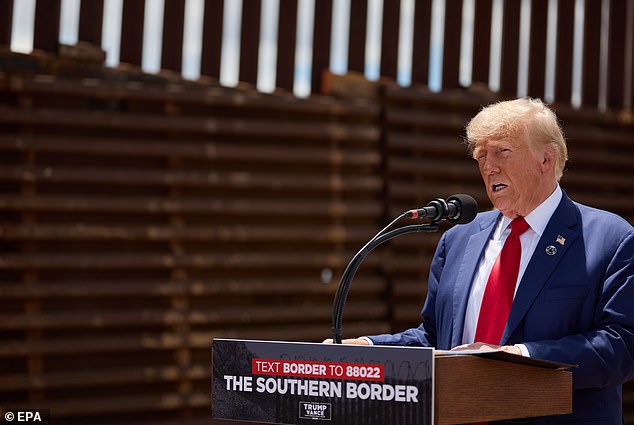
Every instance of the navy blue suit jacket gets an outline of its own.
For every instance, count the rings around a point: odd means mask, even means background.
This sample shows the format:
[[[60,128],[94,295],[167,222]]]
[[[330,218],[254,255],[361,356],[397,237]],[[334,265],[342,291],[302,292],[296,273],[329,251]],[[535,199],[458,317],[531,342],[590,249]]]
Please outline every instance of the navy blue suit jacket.
[[[622,408],[621,385],[634,376],[634,228],[619,216],[572,202],[565,193],[541,237],[519,285],[500,345],[523,343],[529,350],[531,357],[579,365],[573,372],[573,414],[537,419],[539,424],[580,423],[622,424]],[[478,265],[500,215],[497,210],[479,214],[472,223],[455,226],[443,234],[431,264],[427,298],[421,314],[424,321],[420,326],[397,334],[378,335],[370,337],[376,345],[418,345],[449,349],[461,344],[468,296]],[[549,256],[545,249],[550,245],[556,247],[557,253]],[[563,244],[556,241],[560,236],[564,238]]]

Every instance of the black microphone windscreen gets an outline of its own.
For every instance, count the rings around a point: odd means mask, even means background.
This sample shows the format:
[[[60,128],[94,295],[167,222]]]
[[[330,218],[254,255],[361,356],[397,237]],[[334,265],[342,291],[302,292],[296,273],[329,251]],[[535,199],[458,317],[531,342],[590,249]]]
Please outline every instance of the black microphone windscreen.
[[[459,224],[465,224],[470,222],[476,217],[478,210],[478,205],[475,199],[469,195],[465,194],[456,194],[451,196],[447,200],[447,202],[453,202],[458,204],[460,208],[460,213],[455,222]]]

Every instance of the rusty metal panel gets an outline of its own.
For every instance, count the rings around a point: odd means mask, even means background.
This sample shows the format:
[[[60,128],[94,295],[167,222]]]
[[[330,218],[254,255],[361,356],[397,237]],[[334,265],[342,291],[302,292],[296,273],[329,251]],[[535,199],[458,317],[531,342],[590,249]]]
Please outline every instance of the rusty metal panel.
[[[0,373],[0,391],[22,406],[45,403],[56,419],[68,424],[123,423],[132,417],[144,423],[199,423],[209,421],[209,349],[213,336],[316,341],[329,336],[332,300],[338,279],[347,261],[376,231],[383,215],[379,117],[377,104],[324,98],[302,99],[205,85],[126,82],[124,78],[105,80],[4,75],[0,77],[0,95],[14,98],[17,102],[0,106],[0,145],[0,237],[4,242],[0,258]],[[382,254],[368,258],[350,294],[345,317],[345,331],[350,335],[389,331]]]
[[[584,1],[583,71],[572,70],[573,17],[577,3],[573,0],[562,0],[558,3],[555,100],[568,103],[572,95],[572,75],[577,72],[583,76],[581,97],[584,106],[598,107],[598,97],[601,44],[602,1]],[[626,59],[632,54],[623,51],[628,45],[627,25],[632,25],[628,12],[632,2],[610,2],[607,98],[608,107],[622,109],[626,100]],[[519,35],[521,1],[503,1],[503,16],[500,93],[509,96],[517,95]],[[277,86],[288,91],[293,91],[298,0],[282,0],[279,13],[277,71]],[[531,3],[531,22],[528,95],[544,96],[548,0],[536,0]],[[241,55],[238,79],[256,86],[260,38],[262,0],[245,0],[242,10]],[[223,16],[226,3],[222,0],[204,1],[201,76],[217,80],[220,76]],[[459,79],[463,1],[446,2],[442,81],[445,89],[459,88]],[[333,0],[315,1],[311,92],[320,92],[322,70],[328,69],[330,52]],[[429,75],[430,32],[432,0],[415,1],[411,84],[427,83]],[[181,71],[185,0],[166,0],[164,12],[164,32],[162,42],[162,70]],[[475,9],[472,73],[472,82],[487,83],[489,78],[490,28],[494,1],[479,0],[474,3]],[[141,65],[143,50],[144,0],[124,1],[120,53],[120,62]],[[349,39],[340,41],[348,44],[348,70],[363,74],[365,70],[365,57],[368,2],[364,0],[350,0]],[[398,34],[400,2],[394,1],[383,4],[381,76],[396,80],[398,55]],[[57,53],[59,28],[60,0],[36,3],[34,45],[36,49]],[[80,1],[79,40],[101,45],[104,0]],[[0,45],[10,44],[13,7],[13,0],[0,0]]]
[[[61,7],[61,0],[51,0],[49,1],[42,1],[36,2],[33,41],[33,48],[55,53],[58,51],[59,43],[59,26]]]
[[[337,99],[321,96],[305,99],[191,82],[147,82],[122,73],[106,80],[34,74],[0,73],[0,98],[11,100],[0,105],[0,238],[3,242],[0,257],[0,392],[18,406],[47,407],[65,424],[145,422],[162,425],[209,423],[209,347],[212,337],[231,337],[317,341],[328,336],[332,299],[338,278],[349,259],[390,217],[435,198],[462,192],[474,195],[483,210],[490,208],[475,164],[469,160],[461,138],[465,124],[481,106],[499,99],[492,93],[450,90],[441,93],[386,85],[379,100]],[[418,324],[428,271],[439,234],[407,236],[379,249],[366,260],[350,293],[344,320],[346,336],[394,331]],[[634,130],[615,114],[557,106],[570,145],[572,160],[561,183],[574,198],[586,204],[611,210],[634,222],[631,156]],[[632,422],[632,383],[623,390],[627,424]]]
[[[330,54],[333,7],[332,0],[323,0],[315,3],[313,48],[313,54],[311,72],[311,92],[316,94],[321,92],[322,73],[330,67]]]
[[[279,7],[278,36],[277,45],[276,86],[286,90],[292,92],[294,83],[295,61],[297,22],[298,0],[280,0]]]
[[[461,36],[463,0],[458,0],[445,3],[445,18],[442,71],[442,89],[450,89],[459,87],[460,56],[459,54],[460,50]]]
[[[78,35],[78,40],[91,43],[97,46],[101,46],[102,37],[103,15],[104,0],[81,0],[80,5],[80,11]]]
[[[217,79],[220,77],[220,64],[222,43],[223,23],[224,0],[204,1],[203,32],[201,62],[201,75],[208,76]]]
[[[351,0],[350,5],[349,37],[348,54],[348,69],[363,74],[365,69],[365,53],[367,22],[367,0]]]
[[[383,5],[382,28],[381,47],[380,75],[396,81],[397,75],[399,38],[400,18],[400,2],[385,2]]]
[[[482,106],[499,100],[491,94],[454,91],[435,94],[423,90],[392,88],[384,90],[385,111],[386,193],[388,216],[392,218],[416,205],[423,205],[436,197],[446,197],[455,193],[468,193],[475,197],[482,211],[492,207],[487,197],[476,165],[468,156],[462,138],[465,124]],[[632,176],[631,157],[634,152],[633,125],[621,123],[616,114],[607,116],[596,111],[578,111],[570,107],[559,106],[557,110],[570,146],[572,159],[562,180],[562,185],[573,198],[585,204],[615,212],[630,222],[634,222],[634,189],[631,184]],[[390,288],[396,307],[393,311],[392,324],[394,331],[418,325],[430,260],[434,252],[437,235],[405,236],[391,243],[388,256]]]
[[[577,111],[562,106],[557,109],[570,149],[571,160],[567,166],[567,170],[562,179],[562,186],[577,200],[585,204],[609,210],[623,217],[631,223],[634,222],[634,205],[632,193],[631,177],[632,171],[630,164],[634,135],[632,124],[622,124],[616,114],[607,116],[599,112],[585,113],[581,110]],[[590,174],[595,176],[596,180],[590,181]],[[626,199],[625,203],[620,201]]]
[[[127,63],[140,66],[142,62],[143,36],[145,5],[145,0],[126,0],[123,4],[121,31],[120,52],[120,62]]]
[[[489,79],[490,46],[491,38],[492,6],[492,0],[478,0],[475,4],[475,19],[474,26],[473,49],[472,81],[481,82],[488,85]]]
[[[261,0],[246,0],[243,4],[242,13],[240,47],[240,60],[239,81],[249,83],[254,86],[257,84],[258,66],[258,59],[260,39]]]
[[[386,203],[389,217],[394,217],[418,205],[425,205],[433,198],[449,196],[456,193],[468,193],[475,197],[483,210],[489,205],[476,167],[468,158],[461,136],[467,121],[487,99],[464,95],[454,91],[449,94],[433,94],[423,89],[394,89],[385,90],[385,101]],[[393,240],[389,247],[388,263],[390,286],[393,299],[392,324],[394,332],[420,324],[420,313],[425,297],[429,267],[440,232],[409,235]]]
[[[163,33],[162,40],[161,63],[162,69],[172,70],[180,72],[182,67],[183,47],[183,35],[185,15],[185,0],[165,0],[163,18]]]

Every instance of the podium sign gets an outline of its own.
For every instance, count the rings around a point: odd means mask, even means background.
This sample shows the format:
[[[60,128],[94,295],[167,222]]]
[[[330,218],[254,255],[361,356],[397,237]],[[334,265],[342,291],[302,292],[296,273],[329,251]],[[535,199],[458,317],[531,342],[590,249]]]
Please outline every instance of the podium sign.
[[[341,345],[220,339],[214,339],[212,363],[212,418],[288,424],[315,424],[319,421],[329,424],[384,424],[389,423],[433,425],[433,398],[434,352],[432,348],[414,347],[396,347]]]

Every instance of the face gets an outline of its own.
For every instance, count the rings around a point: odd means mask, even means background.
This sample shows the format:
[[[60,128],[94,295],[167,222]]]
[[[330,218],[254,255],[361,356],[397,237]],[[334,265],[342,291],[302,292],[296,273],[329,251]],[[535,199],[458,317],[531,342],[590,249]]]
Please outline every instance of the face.
[[[509,218],[514,218],[527,215],[547,198],[554,190],[556,186],[556,179],[554,171],[555,156],[552,151],[544,146],[531,146],[526,132],[517,137],[505,137],[477,140],[473,155],[478,163],[479,169],[485,185],[488,197],[496,208]]]

